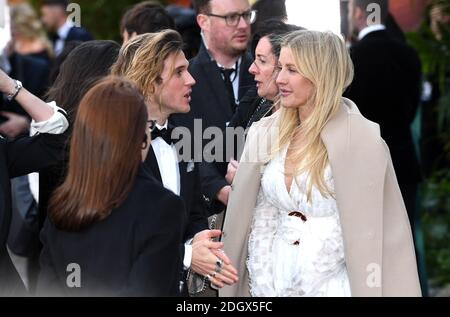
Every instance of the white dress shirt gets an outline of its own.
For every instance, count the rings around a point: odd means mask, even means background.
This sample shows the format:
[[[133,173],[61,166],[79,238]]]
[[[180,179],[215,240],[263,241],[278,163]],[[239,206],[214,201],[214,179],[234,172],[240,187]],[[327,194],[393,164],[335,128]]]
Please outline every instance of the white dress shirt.
[[[174,193],[179,196],[180,194],[180,176],[177,153],[174,144],[170,145],[165,142],[161,137],[157,137],[159,138],[153,139],[151,144],[157,160],[162,181],[165,188],[170,190]],[[167,121],[163,126],[156,124],[156,128],[160,130],[167,129],[168,123]]]
[[[178,162],[178,158],[175,146],[167,144],[161,137],[158,137],[152,141],[151,145],[155,154],[164,187],[170,190],[177,195],[180,196],[180,174]],[[183,261],[186,270],[190,267],[192,259],[192,248],[191,241],[187,241],[185,244],[185,253]],[[157,129],[161,130],[168,127],[168,122],[167,120],[163,126],[156,124]]]
[[[38,123],[33,120],[30,127],[30,136],[33,136],[39,133],[57,134],[61,134],[68,128],[69,124],[67,118],[59,111],[63,111],[65,114],[65,111],[57,106],[55,102],[52,102],[47,104],[53,109],[54,113],[48,120]],[[29,184],[31,193],[33,197],[38,204],[39,200],[39,173],[33,173],[28,175]]]
[[[59,37],[57,41],[56,40],[54,49],[56,57],[57,56],[59,56],[62,52],[63,51],[66,39],[70,31],[74,26],[72,22],[68,19],[65,24],[60,27],[57,32],[57,33]]]
[[[237,105],[239,105],[239,86],[240,74],[240,70],[242,59],[242,57],[240,57],[233,67],[229,68],[235,70],[235,72],[231,77],[234,95],[235,103]],[[217,62],[218,67],[221,68],[226,68],[223,66]]]

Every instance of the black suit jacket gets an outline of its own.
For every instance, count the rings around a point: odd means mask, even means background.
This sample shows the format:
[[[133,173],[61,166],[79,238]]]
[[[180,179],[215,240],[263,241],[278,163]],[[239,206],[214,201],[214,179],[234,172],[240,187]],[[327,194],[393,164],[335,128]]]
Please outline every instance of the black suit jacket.
[[[205,207],[201,192],[198,163],[181,161],[179,162],[180,182],[180,195],[186,207],[186,214],[187,222],[183,237],[183,243],[193,237],[198,232],[208,229],[208,225]],[[151,171],[152,175],[162,184],[162,180],[156,156],[151,146],[150,148],[145,163],[147,169]],[[181,247],[182,252],[182,256],[184,256],[184,247]]]
[[[57,229],[48,219],[41,233],[43,248],[41,256],[41,271],[38,283],[38,295],[79,296],[179,296],[179,276],[182,264],[179,249],[185,224],[185,217],[184,205],[181,199],[165,188],[147,172],[142,164],[131,191],[125,201],[104,220],[93,224],[83,231],[77,232],[68,232]],[[66,283],[68,275],[67,268],[71,263],[79,264],[81,271],[81,288],[69,288]]]
[[[23,285],[11,261],[6,249],[6,245],[11,218],[11,192],[10,179],[19,176],[38,171],[42,168],[55,164],[62,158],[62,151],[63,143],[61,136],[42,134],[35,137],[27,137],[16,139],[13,143],[0,137],[0,181],[1,185],[0,190],[0,296],[20,295],[24,290]]]
[[[64,41],[64,45],[68,42],[75,41],[79,41],[84,42],[94,40],[93,36],[85,29],[81,27],[75,27],[75,26],[70,29],[68,34]],[[52,42],[54,47],[55,46],[57,38],[56,37],[52,37]]]
[[[216,61],[212,60],[203,43],[199,51],[198,55],[190,61],[189,71],[196,81],[191,95],[192,99],[191,104],[191,119],[201,119],[203,131],[209,127],[217,127],[223,131],[226,127],[226,125],[231,119],[234,113],[230,107],[226,87],[219,68]],[[226,164],[202,163],[200,166],[200,172],[202,192],[205,196],[207,201],[211,204],[211,210],[218,211],[222,206],[214,204],[214,199],[219,190],[228,184],[224,178],[226,171]],[[242,57],[242,62],[240,66],[239,83],[239,101],[245,95],[248,89],[255,86],[254,78],[248,71],[252,61],[251,54],[245,53]],[[187,126],[193,131],[193,122],[187,123],[179,116],[174,116],[174,120],[181,120],[180,125]],[[202,143],[203,146],[210,141],[204,139]],[[224,157],[222,161],[226,161],[231,158]]]
[[[72,27],[69,32],[67,37],[66,38],[65,42],[74,41],[80,41],[84,42],[86,41],[90,41],[94,39],[90,33],[85,29],[80,27]]]
[[[421,68],[420,61],[415,51],[405,44],[390,37],[386,31],[376,31],[369,34],[351,47],[351,55],[355,70],[355,78],[345,95],[356,103],[362,114],[370,120],[380,124],[381,134],[390,149],[395,170],[400,184],[417,182],[420,177],[419,166],[413,142],[410,126],[415,116],[420,101],[421,85]]]

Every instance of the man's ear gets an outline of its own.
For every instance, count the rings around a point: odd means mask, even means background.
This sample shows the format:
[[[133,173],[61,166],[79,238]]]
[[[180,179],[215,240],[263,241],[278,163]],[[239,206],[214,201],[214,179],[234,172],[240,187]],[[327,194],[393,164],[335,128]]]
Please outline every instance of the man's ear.
[[[354,15],[354,20],[360,22],[366,23],[366,21],[363,21],[366,19],[366,15],[364,11],[361,7],[355,5],[353,13]]]
[[[197,20],[197,22],[202,31],[204,30],[208,30],[209,28],[209,23],[210,19],[206,15],[202,14],[198,14],[196,18]]]

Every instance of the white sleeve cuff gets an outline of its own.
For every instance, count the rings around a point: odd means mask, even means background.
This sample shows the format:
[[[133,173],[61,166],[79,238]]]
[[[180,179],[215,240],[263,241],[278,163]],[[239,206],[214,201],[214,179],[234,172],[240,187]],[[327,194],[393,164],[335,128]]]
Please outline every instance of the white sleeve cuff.
[[[67,119],[67,115],[65,111],[57,106],[55,102],[46,103],[53,109],[53,115],[47,120],[42,122],[38,122],[32,121],[30,130],[31,136],[35,135],[38,133],[57,134],[61,134],[67,130],[69,123]]]
[[[185,245],[185,252],[183,262],[185,271],[186,269],[187,271],[190,267],[192,262],[192,245],[187,243],[189,243],[188,241]]]

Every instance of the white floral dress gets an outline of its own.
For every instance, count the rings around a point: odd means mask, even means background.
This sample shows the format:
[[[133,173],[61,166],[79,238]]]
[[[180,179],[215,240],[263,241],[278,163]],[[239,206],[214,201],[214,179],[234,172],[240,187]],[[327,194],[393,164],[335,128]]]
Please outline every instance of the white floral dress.
[[[287,149],[276,157],[267,165],[262,178],[261,187],[254,212],[248,248],[249,254],[247,265],[250,281],[250,289],[252,296],[259,297],[333,296],[342,297],[351,295],[350,287],[344,257],[344,248],[338,210],[336,200],[331,197],[325,199],[315,187],[312,192],[312,203],[307,202],[306,191],[306,174],[299,176],[292,182],[291,191],[289,194],[285,186],[284,163]],[[331,168],[327,167],[325,177],[328,186],[334,191],[334,185]]]

